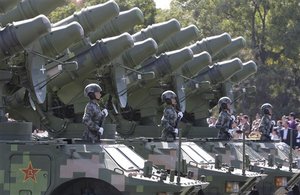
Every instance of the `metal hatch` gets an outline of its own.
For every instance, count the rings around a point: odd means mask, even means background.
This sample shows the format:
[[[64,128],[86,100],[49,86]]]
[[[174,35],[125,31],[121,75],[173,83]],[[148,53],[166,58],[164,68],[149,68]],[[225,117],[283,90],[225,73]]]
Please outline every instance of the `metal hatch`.
[[[200,147],[194,143],[190,142],[191,143],[182,143],[182,144],[181,148],[184,153],[188,156],[195,162],[200,163],[213,163],[215,162],[214,158]]]
[[[259,154],[250,147],[247,145],[245,145],[245,152],[248,156],[249,154],[250,161],[258,161],[263,160],[261,155]],[[240,155],[239,155],[242,159],[242,143],[232,143],[229,145],[232,145],[234,149],[238,152],[239,152]]]
[[[138,171],[142,169],[143,169],[145,160],[138,155],[133,151],[126,146],[124,145],[107,145],[102,147],[104,148],[104,149],[107,153],[123,170],[128,171]],[[134,163],[133,161],[134,159]]]
[[[280,143],[275,143],[275,146],[278,151],[278,156],[280,156],[282,160],[283,159],[289,159],[290,151],[290,146],[282,142],[278,142]],[[294,160],[296,160],[295,157],[298,157],[298,155],[296,151],[294,150],[292,151],[292,155],[294,158]]]

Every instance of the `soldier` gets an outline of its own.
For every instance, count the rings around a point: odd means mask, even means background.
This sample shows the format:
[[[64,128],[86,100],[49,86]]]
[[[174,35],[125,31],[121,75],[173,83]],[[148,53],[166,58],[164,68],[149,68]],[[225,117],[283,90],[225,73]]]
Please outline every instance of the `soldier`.
[[[259,125],[259,131],[261,132],[261,136],[260,140],[265,141],[269,141],[271,140],[270,133],[272,132],[273,126],[271,119],[272,114],[272,110],[273,106],[272,105],[268,103],[265,103],[261,106],[261,110],[263,115]]]
[[[219,111],[219,116],[216,123],[216,128],[218,128],[219,129],[218,138],[221,139],[229,140],[231,137],[230,133],[227,131],[231,128],[232,120],[230,112],[231,103],[232,103],[231,99],[228,97],[223,97],[218,100]]]
[[[166,104],[161,121],[161,126],[163,127],[161,139],[165,141],[174,141],[178,133],[178,129],[177,127],[179,120],[183,117],[183,113],[182,112],[178,112],[177,114],[176,107],[177,103],[176,98],[177,98],[176,94],[172,91],[170,90],[166,90],[168,91],[163,92],[161,96],[161,100]]]
[[[92,142],[92,143],[99,142],[100,140],[101,135],[103,135],[104,130],[102,126],[102,124],[104,119],[108,114],[108,113],[107,109],[105,109],[101,110],[97,101],[99,101],[101,97],[101,93],[102,89],[101,88],[98,84],[93,83],[88,85],[87,85],[84,90],[84,95],[88,97],[89,97],[90,101],[86,104],[85,110],[82,121],[87,127],[83,134],[83,138],[84,140]]]

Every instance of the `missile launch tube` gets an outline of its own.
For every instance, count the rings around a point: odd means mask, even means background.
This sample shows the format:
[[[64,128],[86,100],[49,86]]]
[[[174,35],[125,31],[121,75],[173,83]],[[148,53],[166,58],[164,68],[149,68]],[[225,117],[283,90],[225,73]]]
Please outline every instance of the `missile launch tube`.
[[[62,5],[67,1],[64,0],[23,0],[13,9],[6,13],[7,14],[0,15],[0,22],[2,26],[6,26],[5,25],[14,21],[18,21],[32,18],[37,16],[41,14],[47,15],[56,8]]]

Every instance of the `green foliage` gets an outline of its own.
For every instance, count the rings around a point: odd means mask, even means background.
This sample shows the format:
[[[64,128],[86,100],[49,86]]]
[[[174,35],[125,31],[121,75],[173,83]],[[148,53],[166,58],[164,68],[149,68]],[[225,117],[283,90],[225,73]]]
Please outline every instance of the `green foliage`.
[[[156,19],[155,17],[156,22],[163,22],[169,20],[173,18],[175,18],[179,21],[180,21],[181,26],[184,27],[188,26],[192,24],[196,25],[196,20],[192,20],[194,19],[190,17],[190,13],[187,12],[179,6],[175,5],[176,2],[174,1],[171,2],[172,7],[175,6],[176,6],[176,9],[164,10],[158,9],[157,12]]]
[[[73,14],[76,10],[77,9],[76,4],[71,2],[72,3],[70,3],[65,6],[56,8],[54,11],[52,11],[48,17],[51,22],[54,23],[55,23]]]

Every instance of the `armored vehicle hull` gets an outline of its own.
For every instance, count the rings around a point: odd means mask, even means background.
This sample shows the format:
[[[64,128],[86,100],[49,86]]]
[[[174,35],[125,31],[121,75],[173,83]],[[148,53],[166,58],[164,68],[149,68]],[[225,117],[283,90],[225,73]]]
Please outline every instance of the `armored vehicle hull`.
[[[284,187],[290,189],[295,185],[299,185],[300,179],[300,172],[295,166],[293,167],[285,166],[279,162],[275,163],[274,158],[275,150],[271,155],[271,152],[267,154],[262,152],[256,152],[253,148],[255,144],[264,145],[265,143],[253,143],[252,141],[248,142],[252,147],[250,147],[245,143],[244,166],[243,164],[243,143],[239,141],[207,141],[207,140],[196,143],[201,146],[208,152],[211,154],[218,154],[222,157],[219,162],[228,164],[230,166],[238,168],[245,168],[245,170],[249,170],[254,171],[260,173],[264,173],[268,176],[261,182],[257,186],[259,193],[264,194],[275,193],[279,188]],[[270,146],[275,144],[269,142],[265,144]],[[275,155],[279,158],[279,155]]]
[[[163,170],[148,166],[151,171],[146,176],[144,173],[144,160],[124,145],[115,144],[103,141],[102,145],[96,144],[89,144],[77,143],[73,140],[62,140],[44,141],[1,141],[0,145],[3,163],[0,164],[1,182],[0,194],[7,195],[13,195],[21,193],[28,194],[54,195],[67,194],[153,194],[169,192],[176,193],[185,191],[193,194],[206,187],[208,183],[183,178],[180,183],[173,180]]]
[[[263,180],[267,175],[254,172],[248,171],[243,175],[241,169],[225,166],[221,164],[217,164],[214,158],[199,146],[192,142],[184,141],[180,144],[178,140],[174,142],[164,142],[150,138],[135,138],[129,139],[118,140],[118,142],[122,143],[134,149],[139,154],[146,159],[153,162],[155,164],[160,167],[183,177],[206,181],[211,184],[203,190],[204,193],[212,195],[217,194],[226,194],[239,193],[244,194],[251,193],[254,187]],[[182,157],[178,157],[179,154]]]

